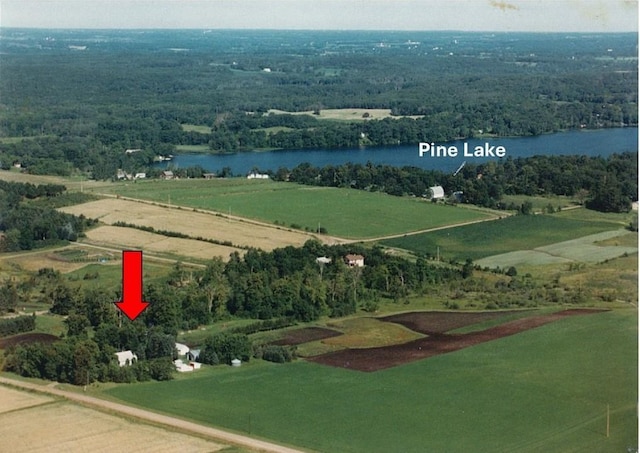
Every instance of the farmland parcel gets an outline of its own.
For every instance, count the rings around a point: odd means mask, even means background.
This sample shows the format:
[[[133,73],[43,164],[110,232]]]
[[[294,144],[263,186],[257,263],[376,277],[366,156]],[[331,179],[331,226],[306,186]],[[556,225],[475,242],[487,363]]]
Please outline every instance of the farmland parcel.
[[[259,435],[325,452],[517,451],[521,452],[618,451],[635,444],[637,437],[636,405],[637,401],[637,315],[634,309],[567,318],[532,330],[451,353],[373,373],[363,373],[302,362],[286,365],[257,363],[238,369],[209,370],[197,376],[170,382],[117,387],[107,393],[129,402],[206,423]],[[611,436],[606,438],[606,405],[611,406]],[[182,405],[177,405],[173,395],[178,395]]]
[[[246,180],[234,178],[229,180],[196,181],[192,180],[170,181],[150,181],[127,186],[116,186],[111,190],[119,195],[164,203],[170,200],[172,204],[215,211],[287,226],[294,225],[316,232],[321,226],[331,235],[345,238],[358,239],[405,233],[471,221],[492,218],[485,212],[450,206],[436,205],[421,200],[396,197],[379,193],[324,187],[312,187],[280,182]]]

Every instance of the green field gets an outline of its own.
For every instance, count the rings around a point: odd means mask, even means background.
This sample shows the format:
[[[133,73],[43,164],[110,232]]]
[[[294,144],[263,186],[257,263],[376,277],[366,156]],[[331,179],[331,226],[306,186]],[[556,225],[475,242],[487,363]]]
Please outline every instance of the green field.
[[[375,373],[363,373],[327,367],[300,361],[285,366],[253,361],[240,368],[218,367],[167,382],[123,385],[105,391],[108,395],[135,405],[252,435],[323,452],[554,452],[578,451],[599,452],[624,451],[637,447],[637,311],[633,309],[567,318],[517,335],[489,342],[467,349]],[[611,408],[610,437],[606,437],[606,406]]]
[[[304,186],[291,183],[234,178],[215,180],[146,181],[133,184],[112,186],[111,192],[124,196],[144,199],[196,208],[218,211],[224,214],[229,214],[315,231],[320,227],[325,229],[329,235],[358,239],[403,233],[486,218],[490,215],[478,210],[428,203],[417,199],[396,197],[380,193],[372,193],[349,189]]]
[[[475,260],[504,253],[528,250],[622,227],[620,225],[602,220],[595,221],[579,220],[554,214],[546,215],[512,216],[503,219],[393,239],[382,241],[386,245],[406,249],[414,252],[435,255],[439,247],[440,258],[462,261],[468,258]]]

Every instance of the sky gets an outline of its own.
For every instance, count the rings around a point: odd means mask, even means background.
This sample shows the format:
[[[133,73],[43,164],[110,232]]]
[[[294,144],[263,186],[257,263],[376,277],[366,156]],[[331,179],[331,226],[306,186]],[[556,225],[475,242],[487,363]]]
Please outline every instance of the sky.
[[[316,29],[349,30],[440,30],[495,31],[574,32],[638,32],[638,0],[0,0],[0,27],[133,29],[154,28],[245,29]]]

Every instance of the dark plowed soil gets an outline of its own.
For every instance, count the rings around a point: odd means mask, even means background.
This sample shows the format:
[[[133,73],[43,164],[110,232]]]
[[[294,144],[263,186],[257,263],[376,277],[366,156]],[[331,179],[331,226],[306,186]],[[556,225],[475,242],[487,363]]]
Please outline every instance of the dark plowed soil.
[[[414,331],[425,334],[443,333],[482,322],[497,319],[514,313],[512,312],[496,311],[494,312],[417,312],[403,313],[380,318],[381,320],[400,324]]]
[[[342,333],[334,330],[317,327],[308,327],[287,332],[286,336],[278,340],[271,342],[271,344],[278,345],[297,345],[313,341],[315,341],[342,335]]]
[[[523,332],[555,321],[568,316],[592,314],[601,312],[606,310],[573,309],[547,315],[533,316],[513,321],[481,331],[464,334],[448,334],[435,332],[430,325],[424,328],[425,316],[431,313],[418,313],[397,315],[403,318],[407,325],[422,326],[421,332],[428,330],[432,333],[427,337],[399,345],[366,349],[349,349],[325,354],[308,359],[314,362],[331,366],[369,372],[376,371],[435,356],[441,354],[455,351],[489,341]],[[456,329],[470,323],[459,325],[463,318],[458,315],[475,315],[470,313],[442,313],[434,313],[439,322],[440,329],[444,331]],[[490,318],[483,318],[479,317],[475,322],[483,321]],[[395,318],[394,322],[398,322],[395,315],[384,319]],[[450,315],[453,319],[448,321],[446,315]],[[411,320],[411,315],[416,315],[416,319]]]
[[[43,333],[23,333],[25,334],[20,334],[7,338],[0,339],[0,349],[5,349],[11,346],[27,344],[39,342],[40,343],[51,343],[60,339],[56,336],[52,335]]]

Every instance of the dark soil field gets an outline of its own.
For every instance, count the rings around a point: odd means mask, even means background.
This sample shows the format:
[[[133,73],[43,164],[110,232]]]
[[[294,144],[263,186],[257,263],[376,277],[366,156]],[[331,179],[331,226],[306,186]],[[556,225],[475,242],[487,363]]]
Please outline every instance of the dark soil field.
[[[284,346],[288,344],[292,346],[333,337],[342,335],[342,333],[329,329],[318,327],[308,327],[287,332],[285,336],[278,340],[271,342],[271,344]]]
[[[430,336],[402,344],[384,347],[364,349],[348,349],[320,355],[307,360],[331,366],[369,372],[385,369],[465,348],[489,341],[520,333],[558,320],[570,316],[598,313],[605,310],[571,309],[551,314],[534,316],[505,323],[482,331],[463,334],[448,334],[444,332],[489,319],[491,315],[504,316],[504,313],[448,313],[444,312],[428,313],[410,313],[391,316],[383,319],[401,323],[408,327],[429,335]]]
[[[51,343],[60,339],[57,336],[49,334],[41,333],[24,333],[5,338],[0,339],[0,349],[5,349],[9,347],[18,345],[34,343],[38,342],[41,343]]]

